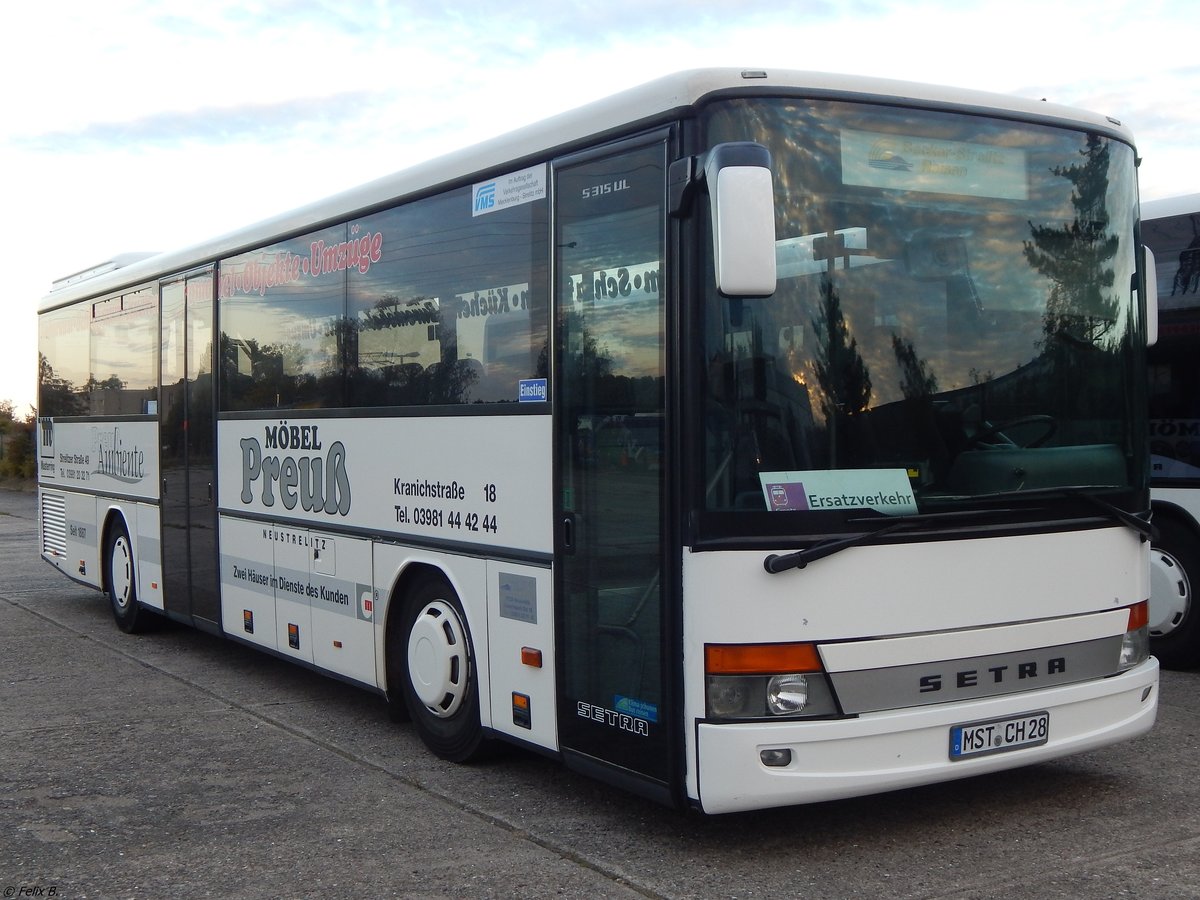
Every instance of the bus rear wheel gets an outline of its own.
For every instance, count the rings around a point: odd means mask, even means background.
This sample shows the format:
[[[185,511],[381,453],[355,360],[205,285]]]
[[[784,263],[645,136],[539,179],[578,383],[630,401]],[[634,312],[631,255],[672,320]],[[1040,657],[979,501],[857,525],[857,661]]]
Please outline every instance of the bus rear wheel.
[[[487,749],[481,722],[475,658],[462,606],[453,588],[441,577],[427,576],[413,586],[404,600],[401,646],[390,648],[395,653],[402,653],[405,663],[403,683],[404,697],[415,729],[427,747],[440,758],[456,762],[466,762],[484,755]]]
[[[1165,668],[1184,669],[1200,666],[1200,610],[1195,601],[1195,591],[1200,582],[1200,542],[1190,529],[1172,518],[1161,517],[1155,523],[1159,535],[1151,550],[1151,579],[1150,622],[1151,651]]]
[[[141,607],[137,600],[135,568],[131,541],[124,523],[116,523],[109,533],[105,545],[105,585],[115,622],[120,630],[126,633],[138,633],[145,630],[149,623],[150,614]]]

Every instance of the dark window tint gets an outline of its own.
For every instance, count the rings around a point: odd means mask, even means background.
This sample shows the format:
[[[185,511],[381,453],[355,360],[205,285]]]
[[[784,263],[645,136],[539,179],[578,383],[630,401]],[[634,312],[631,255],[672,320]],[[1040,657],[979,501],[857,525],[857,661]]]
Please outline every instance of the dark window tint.
[[[220,280],[224,409],[233,410],[517,402],[521,380],[546,375],[547,293],[547,205],[544,199],[473,216],[471,188],[460,188],[222,262]]]
[[[472,216],[471,189],[464,188],[381,213],[362,221],[361,233],[381,236],[379,259],[349,272],[349,325],[358,338],[357,363],[352,384],[354,406],[436,403],[517,402],[520,379],[544,377],[547,317],[546,230],[546,200],[527,203],[482,215]]]

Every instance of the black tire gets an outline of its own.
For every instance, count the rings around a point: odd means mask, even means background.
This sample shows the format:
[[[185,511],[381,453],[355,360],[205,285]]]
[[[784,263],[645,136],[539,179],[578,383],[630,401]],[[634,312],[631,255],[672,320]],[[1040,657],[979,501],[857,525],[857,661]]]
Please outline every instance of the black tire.
[[[140,633],[148,628],[152,615],[141,606],[137,600],[136,575],[132,546],[126,527],[122,522],[117,522],[109,531],[105,544],[104,555],[104,566],[105,586],[115,622],[120,630],[128,634]]]
[[[1200,608],[1195,601],[1195,591],[1200,585],[1200,541],[1192,530],[1174,518],[1156,515],[1155,520],[1158,536],[1152,548],[1150,623],[1151,651],[1165,668],[1188,669],[1200,666]]]
[[[399,660],[403,666],[402,684],[404,700],[415,729],[429,750],[442,759],[455,762],[465,762],[484,757],[489,749],[481,722],[474,650],[461,603],[451,586],[440,576],[426,576],[412,585],[403,599],[402,619],[388,652],[389,660]]]
[[[408,723],[412,718],[408,708],[404,687],[407,680],[406,656],[407,632],[405,628],[405,617],[401,610],[393,614],[389,614],[387,621],[385,662],[386,670],[386,701],[389,719],[396,723]]]

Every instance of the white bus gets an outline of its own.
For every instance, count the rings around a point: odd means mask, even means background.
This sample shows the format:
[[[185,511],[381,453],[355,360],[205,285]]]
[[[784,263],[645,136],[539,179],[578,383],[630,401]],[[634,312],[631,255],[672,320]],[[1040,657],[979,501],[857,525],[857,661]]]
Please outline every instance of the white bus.
[[[1191,668],[1200,665],[1200,613],[1193,608],[1193,585],[1200,585],[1200,455],[1200,370],[1195,355],[1200,343],[1200,194],[1141,203],[1141,237],[1156,259],[1159,316],[1158,339],[1149,354],[1149,384],[1150,434],[1154,519],[1157,535],[1152,552],[1150,626],[1152,649],[1166,667]]]
[[[378,692],[439,757],[465,762],[496,741],[510,741],[648,798],[714,813],[826,800],[981,774],[1095,748],[1147,732],[1157,713],[1158,662],[1148,654],[1149,543],[1145,387],[1146,323],[1132,136],[1114,119],[1036,102],[903,83],[792,72],[706,70],[681,74],[183,251],[65,280],[41,303],[40,498],[41,556],[71,578],[107,592],[119,627],[136,632],[157,615],[193,625]]]

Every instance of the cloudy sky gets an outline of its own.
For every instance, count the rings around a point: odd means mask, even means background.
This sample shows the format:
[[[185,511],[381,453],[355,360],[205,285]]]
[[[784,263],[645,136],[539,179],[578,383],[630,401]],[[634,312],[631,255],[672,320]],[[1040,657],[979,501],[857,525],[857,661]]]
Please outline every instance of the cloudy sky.
[[[36,395],[36,305],[54,280],[128,251],[177,249],[669,72],[708,65],[802,69],[886,76],[1042,98],[1113,115],[1131,126],[1139,142],[1143,200],[1200,191],[1200,164],[1192,142],[1200,129],[1200,23],[1194,0],[1004,0],[876,0],[753,3],[746,0],[561,0],[556,3],[482,0],[441,4],[368,0],[66,0],[57,4],[17,3],[4,12],[6,46],[0,62],[4,101],[0,124],[0,153],[4,175],[0,239],[9,272],[0,349],[0,400],[12,400],[23,414]]]

